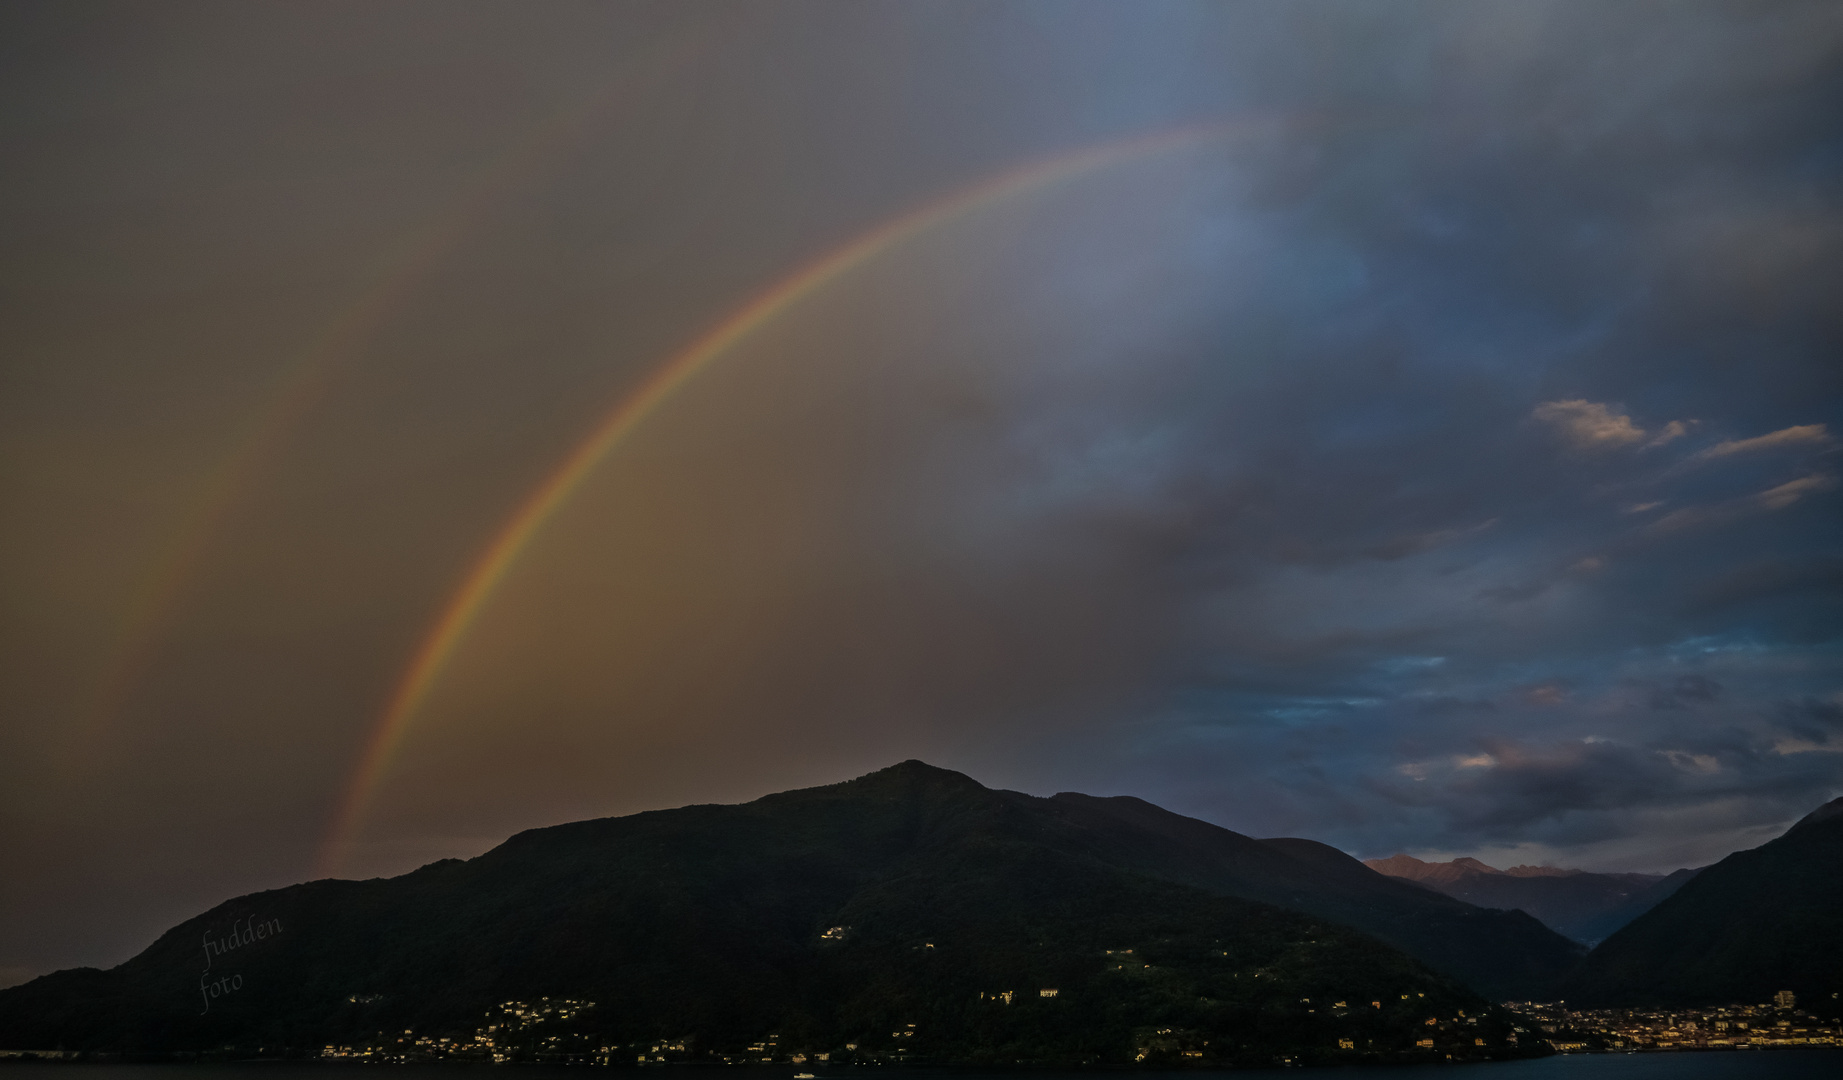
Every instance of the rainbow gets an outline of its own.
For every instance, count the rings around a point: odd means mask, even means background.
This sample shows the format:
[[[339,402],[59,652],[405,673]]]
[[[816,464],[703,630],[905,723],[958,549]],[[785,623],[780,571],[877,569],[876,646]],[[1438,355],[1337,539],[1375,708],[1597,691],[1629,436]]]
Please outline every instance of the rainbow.
[[[416,715],[445,666],[497,587],[534,537],[577,490],[604,457],[691,378],[751,334],[838,279],[926,231],[969,214],[1071,178],[1129,160],[1193,146],[1257,126],[1252,122],[1190,126],[1091,146],[1012,169],[901,214],[798,267],[742,305],[671,358],[617,404],[520,505],[472,565],[415,652],[369,737],[320,851],[319,876],[332,876]]]
[[[431,217],[386,249],[353,297],[297,352],[231,441],[231,448],[207,473],[164,541],[149,559],[129,597],[95,693],[82,709],[69,741],[68,756],[73,762],[87,760],[149,665],[157,644],[227,517],[327,391],[343,362],[351,359],[403,304],[432,270],[459,246],[491,207],[553,166],[593,123],[646,84],[681,65],[709,43],[697,37],[665,43],[581,101],[559,112],[475,173]]]

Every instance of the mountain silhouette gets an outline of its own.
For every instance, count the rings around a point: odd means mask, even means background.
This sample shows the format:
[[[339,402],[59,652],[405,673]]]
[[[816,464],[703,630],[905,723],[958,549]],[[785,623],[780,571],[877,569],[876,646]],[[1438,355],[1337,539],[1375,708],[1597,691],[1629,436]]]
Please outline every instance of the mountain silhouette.
[[[1226,1064],[1452,1054],[1457,1058],[1516,1054],[1508,1017],[1481,998],[1547,985],[1575,961],[1573,946],[1524,914],[1483,910],[1376,873],[1336,849],[1302,839],[1260,841],[1132,799],[1063,794],[1048,799],[986,788],[964,775],[911,761],[841,784],[771,795],[743,805],[697,806],[527,830],[474,860],[445,860],[392,879],[322,880],[234,899],[178,926],[117,969],[61,971],[0,993],[0,1047],[164,1051],[228,1046],[317,1048],[407,1030],[466,1038],[500,1002],[549,999],[596,1002],[568,1031],[585,1046],[632,1048],[665,1039],[715,1055],[775,1037],[775,1045],[896,1060],[1057,1062],[1161,1060],[1161,1055]]]
[[[1843,993],[1843,801],[1841,797],[1810,813],[1779,838],[1753,849],[1737,852],[1700,872],[1673,895],[1599,945],[1565,987],[1568,1000],[1585,1004],[1694,1004],[1767,1001],[1780,990],[1793,990],[1800,1004],[1830,1016],[1837,1014]]]

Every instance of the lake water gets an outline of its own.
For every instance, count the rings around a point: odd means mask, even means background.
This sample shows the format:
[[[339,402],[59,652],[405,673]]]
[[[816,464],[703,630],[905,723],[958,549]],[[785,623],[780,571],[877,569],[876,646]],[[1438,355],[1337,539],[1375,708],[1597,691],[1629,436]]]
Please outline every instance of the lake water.
[[[1159,1074],[1185,1080],[1208,1080],[1213,1077],[1361,1076],[1378,1080],[1642,1080],[1838,1080],[1843,1077],[1843,1048],[1728,1052],[1690,1052],[1617,1055],[1567,1055],[1534,1060],[1485,1064],[1324,1068],[1313,1070],[1182,1071]],[[492,1073],[495,1080],[583,1080],[583,1073],[601,1071],[592,1066],[382,1065],[277,1063],[185,1065],[132,1065],[17,1063],[0,1065],[0,1080],[333,1080],[345,1070],[377,1071],[397,1080],[482,1080],[482,1073]],[[909,1069],[866,1067],[820,1071],[818,1080],[851,1080],[873,1073],[916,1080],[1090,1080],[1098,1075],[1131,1074],[1137,1070],[1097,1070],[1088,1072]],[[734,1068],[740,1080],[790,1080],[794,1068],[766,1066]],[[721,1066],[667,1067],[643,1073],[650,1080],[702,1075]]]

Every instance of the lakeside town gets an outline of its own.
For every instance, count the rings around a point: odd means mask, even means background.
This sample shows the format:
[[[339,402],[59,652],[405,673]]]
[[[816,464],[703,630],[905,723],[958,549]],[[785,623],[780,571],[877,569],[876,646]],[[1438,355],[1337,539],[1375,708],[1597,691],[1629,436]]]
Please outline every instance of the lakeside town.
[[[670,1038],[632,1045],[601,1045],[596,1037],[566,1028],[566,1024],[595,1008],[594,1001],[544,997],[535,1002],[508,1001],[495,1006],[471,1038],[419,1035],[412,1030],[381,1034],[372,1041],[353,1045],[326,1045],[319,1057],[326,1059],[389,1063],[467,1061],[501,1064],[529,1062],[610,1065],[660,1065],[697,1061],[705,1063],[815,1065],[828,1062],[832,1054],[799,1052],[784,1048],[777,1034],[734,1052],[700,1052],[693,1037]],[[913,1037],[913,1024],[907,1030],[891,1032],[894,1040]],[[846,1043],[847,1054],[858,1049],[857,1043]]]
[[[321,1058],[382,1063],[469,1061],[501,1064],[523,1062],[613,1065],[662,1065],[678,1063],[779,1064],[810,1067],[903,1061],[902,1041],[914,1036],[914,1027],[891,1032],[892,1046],[886,1052],[861,1054],[858,1043],[846,1043],[841,1054],[805,1051],[783,1045],[778,1034],[730,1053],[699,1047],[691,1036],[631,1045],[606,1045],[566,1024],[595,1008],[594,1001],[545,997],[535,1002],[507,1001],[495,1007],[471,1037],[419,1035],[412,1030],[383,1034],[363,1044],[325,1046]],[[1565,1054],[1596,1053],[1757,1051],[1777,1048],[1843,1046],[1843,1025],[1798,1008],[1794,993],[1781,990],[1769,1004],[1672,1009],[1570,1009],[1565,1002],[1508,1002],[1503,1004],[1530,1026],[1514,1029]]]
[[[1569,1009],[1565,1003],[1507,1002],[1505,1007],[1531,1020],[1554,1048],[1561,1053],[1611,1053],[1649,1051],[1724,1051],[1843,1045],[1843,1022],[1823,1019],[1797,1007],[1796,994],[1781,990],[1770,1004],[1668,1009]]]

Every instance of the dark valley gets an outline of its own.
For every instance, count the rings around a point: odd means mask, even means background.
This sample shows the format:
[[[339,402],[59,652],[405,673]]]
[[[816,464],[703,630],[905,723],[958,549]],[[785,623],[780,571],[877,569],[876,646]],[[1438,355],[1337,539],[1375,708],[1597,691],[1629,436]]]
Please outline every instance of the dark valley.
[[[1413,881],[1441,893],[1482,907],[1523,910],[1570,939],[1592,947],[1658,904],[1699,872],[1695,869],[1680,869],[1670,874],[1600,873],[1542,867],[1519,866],[1502,871],[1470,857],[1432,864],[1401,853],[1390,858],[1366,860],[1365,865],[1388,876]]]

